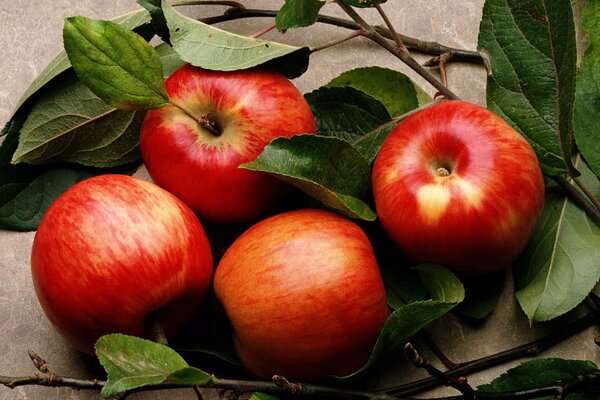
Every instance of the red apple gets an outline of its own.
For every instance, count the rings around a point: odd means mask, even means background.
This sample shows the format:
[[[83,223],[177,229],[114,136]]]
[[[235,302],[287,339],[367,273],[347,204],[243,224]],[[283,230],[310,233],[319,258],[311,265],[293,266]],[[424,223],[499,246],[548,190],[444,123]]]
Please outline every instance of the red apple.
[[[223,305],[234,329],[234,343],[237,355],[249,371],[266,378],[279,374],[296,379],[316,379],[332,375],[342,376],[354,372],[366,363],[381,330],[389,314],[383,282],[371,245],[366,235],[359,226],[347,219],[331,212],[314,210],[297,210],[276,215],[257,223],[241,235],[225,253],[216,270],[214,285],[216,295]]]
[[[289,186],[269,174],[238,168],[240,164],[254,160],[272,139],[304,133],[315,133],[316,127],[311,110],[301,93],[282,75],[266,70],[256,69],[233,72],[208,71],[187,65],[174,72],[166,81],[166,90],[173,103],[180,105],[187,113],[173,105],[148,112],[141,129],[141,149],[143,158],[150,175],[155,182],[186,202],[202,219],[214,222],[235,222],[248,221],[259,217],[281,200],[288,191]]]
[[[502,119],[485,108],[462,101],[445,101],[423,110],[401,122],[384,142],[374,164],[372,183],[377,214],[386,232],[408,256],[417,262],[427,262],[445,265],[461,275],[480,275],[494,272],[509,266],[521,252],[532,233],[542,211],[544,200],[544,181],[535,153],[527,141]]]
[[[203,228],[193,213],[184,203],[154,184],[124,175],[101,175],[78,183],[53,202],[44,216],[35,235],[31,258],[34,286],[43,309],[55,328],[78,349],[91,354],[95,342],[101,335],[117,332],[139,336],[152,337],[153,320],[159,323],[167,336],[171,335],[194,317],[210,286],[213,270],[213,263],[211,249]]]

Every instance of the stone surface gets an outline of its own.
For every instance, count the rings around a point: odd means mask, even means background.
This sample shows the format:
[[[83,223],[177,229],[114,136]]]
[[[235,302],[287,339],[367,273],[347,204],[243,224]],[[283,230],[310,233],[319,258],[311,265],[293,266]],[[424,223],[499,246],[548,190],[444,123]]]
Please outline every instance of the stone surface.
[[[0,268],[3,278],[0,282],[0,375],[30,375],[34,370],[27,356],[27,349],[34,349],[45,357],[54,371],[63,375],[87,378],[102,376],[94,360],[71,349],[55,332],[41,311],[32,286],[29,265],[29,255],[34,233],[20,233],[0,231]],[[138,8],[135,0],[84,0],[80,1],[56,0],[51,4],[38,0],[23,0],[18,2],[6,2],[0,10],[0,38],[2,45],[0,61],[3,79],[0,89],[0,126],[5,124],[22,94],[35,77],[62,47],[61,32],[64,17],[74,15],[102,18],[113,17]],[[427,331],[445,350],[449,357],[459,362],[489,354],[527,342],[565,323],[565,319],[530,326],[515,301],[510,280],[501,302],[490,318],[479,324],[468,324],[452,316],[436,321]],[[476,49],[477,33],[484,0],[469,0],[461,2],[414,0],[401,2],[387,1],[385,7],[400,33],[471,50]],[[392,56],[364,39],[355,39],[341,45],[313,54],[309,71],[294,82],[304,92],[314,90],[345,70],[361,66],[376,65],[397,69],[408,74],[432,95],[434,90]],[[485,72],[482,66],[459,64],[449,66],[449,85],[461,98],[485,104]],[[275,32],[268,33],[267,38],[298,44],[317,46],[347,35],[346,30],[323,25],[292,31],[283,36]],[[80,392],[69,389],[23,387],[12,390],[0,386],[0,399],[88,399],[99,398],[96,392]],[[600,355],[592,340],[599,330],[591,329],[542,354],[570,358],[587,358],[600,363]],[[400,361],[370,377],[370,384],[385,387],[425,375]],[[243,33],[255,32],[271,23],[268,19],[228,22],[224,27]],[[473,384],[486,382],[506,369],[512,363],[469,377]],[[133,394],[132,399],[170,399],[173,393]],[[191,9],[188,14],[198,16],[221,12],[223,7]],[[277,8],[282,1],[251,1],[254,8]],[[378,16],[370,9],[363,13],[370,22],[379,23]],[[323,11],[328,14],[341,15],[334,4],[328,4]],[[196,399],[192,390],[178,392],[180,399]],[[217,398],[213,392],[205,398]],[[421,61],[428,57],[418,56]]]

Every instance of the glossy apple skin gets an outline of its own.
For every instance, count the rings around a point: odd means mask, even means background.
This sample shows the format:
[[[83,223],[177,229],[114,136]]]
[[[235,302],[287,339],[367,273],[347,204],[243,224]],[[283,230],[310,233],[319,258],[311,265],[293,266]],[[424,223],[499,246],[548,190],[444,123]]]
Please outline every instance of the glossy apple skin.
[[[222,134],[217,136],[202,127],[182,111],[171,105],[148,112],[142,125],[140,138],[142,156],[150,175],[155,182],[180,198],[194,210],[202,219],[220,223],[249,221],[257,218],[277,204],[288,192],[290,186],[268,174],[239,168],[240,164],[254,160],[271,140],[277,137],[289,137],[295,134],[315,133],[316,128],[313,114],[301,93],[283,76],[274,72],[256,69],[234,72],[209,71],[186,65],[175,72],[166,80],[166,89],[170,98],[184,105],[196,115],[209,115],[217,121]]]
[[[480,275],[498,271],[508,266],[521,252],[532,233],[543,209],[544,197],[544,181],[535,153],[527,141],[502,119],[485,108],[462,101],[445,101],[423,110],[401,122],[384,142],[374,164],[372,182],[377,214],[385,230],[401,249],[416,262],[427,262],[445,265],[461,275]],[[440,167],[450,171],[450,176],[440,176]]]
[[[234,344],[238,356],[247,369],[265,379],[278,374],[294,379],[311,380],[333,375],[343,376],[356,371],[365,364],[389,314],[382,278],[369,240],[360,227],[349,220],[331,212],[315,210],[297,210],[276,215],[257,223],[240,236],[225,253],[216,270],[214,285],[216,295],[223,305],[234,329]]]
[[[48,318],[60,333],[77,348],[83,352],[92,353],[95,341],[102,335],[116,332],[153,338],[150,314],[154,314],[168,337],[194,317],[210,287],[213,271],[212,252],[203,228],[191,210],[182,202],[158,186],[140,179],[123,175],[102,175],[85,180],[75,185],[53,202],[44,216],[35,235],[31,258],[33,281],[38,298]]]

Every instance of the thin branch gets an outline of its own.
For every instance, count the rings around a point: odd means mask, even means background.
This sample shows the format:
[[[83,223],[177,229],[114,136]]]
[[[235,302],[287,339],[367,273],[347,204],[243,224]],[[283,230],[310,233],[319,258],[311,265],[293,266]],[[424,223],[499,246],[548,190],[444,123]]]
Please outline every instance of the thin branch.
[[[446,100],[442,97],[434,100],[410,111],[397,117],[395,117],[391,120],[383,124],[368,132],[356,139],[353,143],[353,146],[367,139],[371,136],[376,134],[383,129],[393,126],[397,124],[402,120],[421,111],[426,108]]]
[[[178,6],[184,6],[205,5],[221,5],[228,6],[234,9],[242,10],[246,8],[242,3],[236,1],[218,0],[207,0],[203,1],[188,1],[176,2],[170,5],[177,7]]]
[[[466,377],[460,375],[458,378],[454,378],[448,375],[431,364],[417,352],[411,343],[407,343],[404,348],[405,355],[416,367],[425,369],[429,374],[431,376],[437,379],[446,386],[452,387],[462,393],[464,398],[468,400],[475,400],[475,390],[469,385]]]
[[[379,3],[375,3],[375,7],[382,18],[388,29],[391,34],[392,38],[399,48],[404,48],[408,50],[405,45],[401,37],[395,29],[393,25],[385,12],[382,7]]]
[[[326,49],[342,43],[344,42],[360,36],[363,36],[365,32],[361,29],[358,29],[347,36],[328,43],[310,48],[311,53],[312,53]]]
[[[564,176],[558,175],[552,178],[567,194],[568,197],[576,204],[593,220],[596,225],[600,226],[600,209],[594,205],[591,201],[568,180]]]
[[[272,24],[268,26],[249,36],[249,37],[254,38],[258,38],[267,33],[271,31],[276,28],[276,24]]]
[[[473,63],[478,64],[483,64],[483,60],[481,56],[478,52],[455,48],[443,45],[437,42],[420,40],[415,38],[399,34],[406,47],[410,50],[431,55],[440,55],[446,53],[451,54],[448,61]],[[277,14],[277,10],[247,9],[242,9],[232,8],[222,15],[209,17],[200,19],[201,22],[208,24],[215,24],[239,19],[265,17],[266,18],[274,18]],[[316,22],[356,31],[362,29],[357,23],[346,19],[319,14]],[[378,26],[373,26],[376,32],[385,38],[393,40],[392,34],[386,27]]]
[[[589,189],[583,184],[579,178],[573,178],[573,180],[585,195],[591,202],[595,207],[597,209],[600,211],[600,202]]]
[[[491,355],[474,360],[458,364],[458,366],[445,372],[445,374],[451,377],[465,376],[471,373],[479,371],[511,361],[527,357],[532,357],[551,347],[580,332],[591,327],[600,322],[600,311],[596,309],[585,316],[541,338],[520,346]],[[398,396],[409,396],[435,387],[440,385],[439,379],[429,377],[417,381],[381,390],[383,392]]]
[[[354,20],[359,26],[365,30],[365,36],[385,49],[398,58],[438,90],[443,95],[449,99],[458,99],[458,96],[451,91],[437,79],[424,67],[419,64],[410,54],[408,50],[405,46],[398,47],[382,36],[355,11],[352,7],[340,0],[335,0],[336,4]]]

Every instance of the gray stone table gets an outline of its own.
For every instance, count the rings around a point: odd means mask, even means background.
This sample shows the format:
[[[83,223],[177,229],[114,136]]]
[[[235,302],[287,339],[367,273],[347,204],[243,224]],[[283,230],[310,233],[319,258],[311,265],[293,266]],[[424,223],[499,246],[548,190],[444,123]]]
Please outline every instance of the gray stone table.
[[[45,317],[36,299],[32,284],[29,263],[30,251],[34,233],[20,233],[0,231],[0,371],[0,375],[28,375],[34,370],[27,356],[27,349],[34,349],[45,357],[54,371],[65,376],[95,377],[100,374],[94,361],[71,349],[53,329]],[[63,19],[68,16],[81,15],[96,18],[110,18],[138,8],[135,0],[83,0],[79,1],[57,0],[50,2],[38,0],[5,1],[0,8],[0,60],[3,82],[0,86],[0,125],[5,125],[20,97],[35,77],[61,49]],[[499,306],[488,319],[477,325],[464,324],[455,317],[449,316],[433,323],[428,329],[431,335],[447,349],[447,355],[454,360],[461,361],[483,356],[527,342],[565,323],[564,319],[531,327],[514,300],[512,285],[509,280]],[[465,49],[475,50],[484,0],[449,1],[437,0],[388,1],[384,6],[399,31],[404,34]],[[391,55],[364,39],[357,39],[312,55],[310,70],[294,82],[303,93],[317,88],[342,72],[356,67],[375,65],[397,69],[408,74],[432,95],[434,90]],[[485,105],[485,70],[480,66],[453,63],[449,68],[449,85],[461,98]],[[557,356],[567,358],[588,358],[600,364],[600,355],[592,340],[600,331],[597,327],[572,338],[546,352],[543,356]],[[0,399],[99,399],[96,392],[80,392],[69,389],[30,387],[11,389],[0,387]],[[268,33],[267,38],[298,44],[319,45],[347,35],[345,30],[322,25],[310,28],[291,31],[282,37],[276,32]],[[386,386],[424,376],[423,371],[416,371],[405,362],[400,361],[373,379],[372,385]],[[232,22],[224,25],[236,31],[249,34],[267,26],[271,21],[262,19]],[[512,363],[469,377],[473,385],[485,382],[509,367]],[[131,399],[172,399],[173,392],[134,394]],[[250,2],[254,8],[277,8],[283,2],[263,0]],[[189,14],[197,16],[218,12],[223,9],[194,8]],[[329,4],[323,9],[325,13],[342,16],[335,5]],[[176,392],[183,399],[195,399],[195,394],[190,390]],[[374,12],[366,11],[365,18],[374,23],[380,23]],[[205,398],[217,398],[212,392]],[[146,176],[143,169],[137,175]]]

